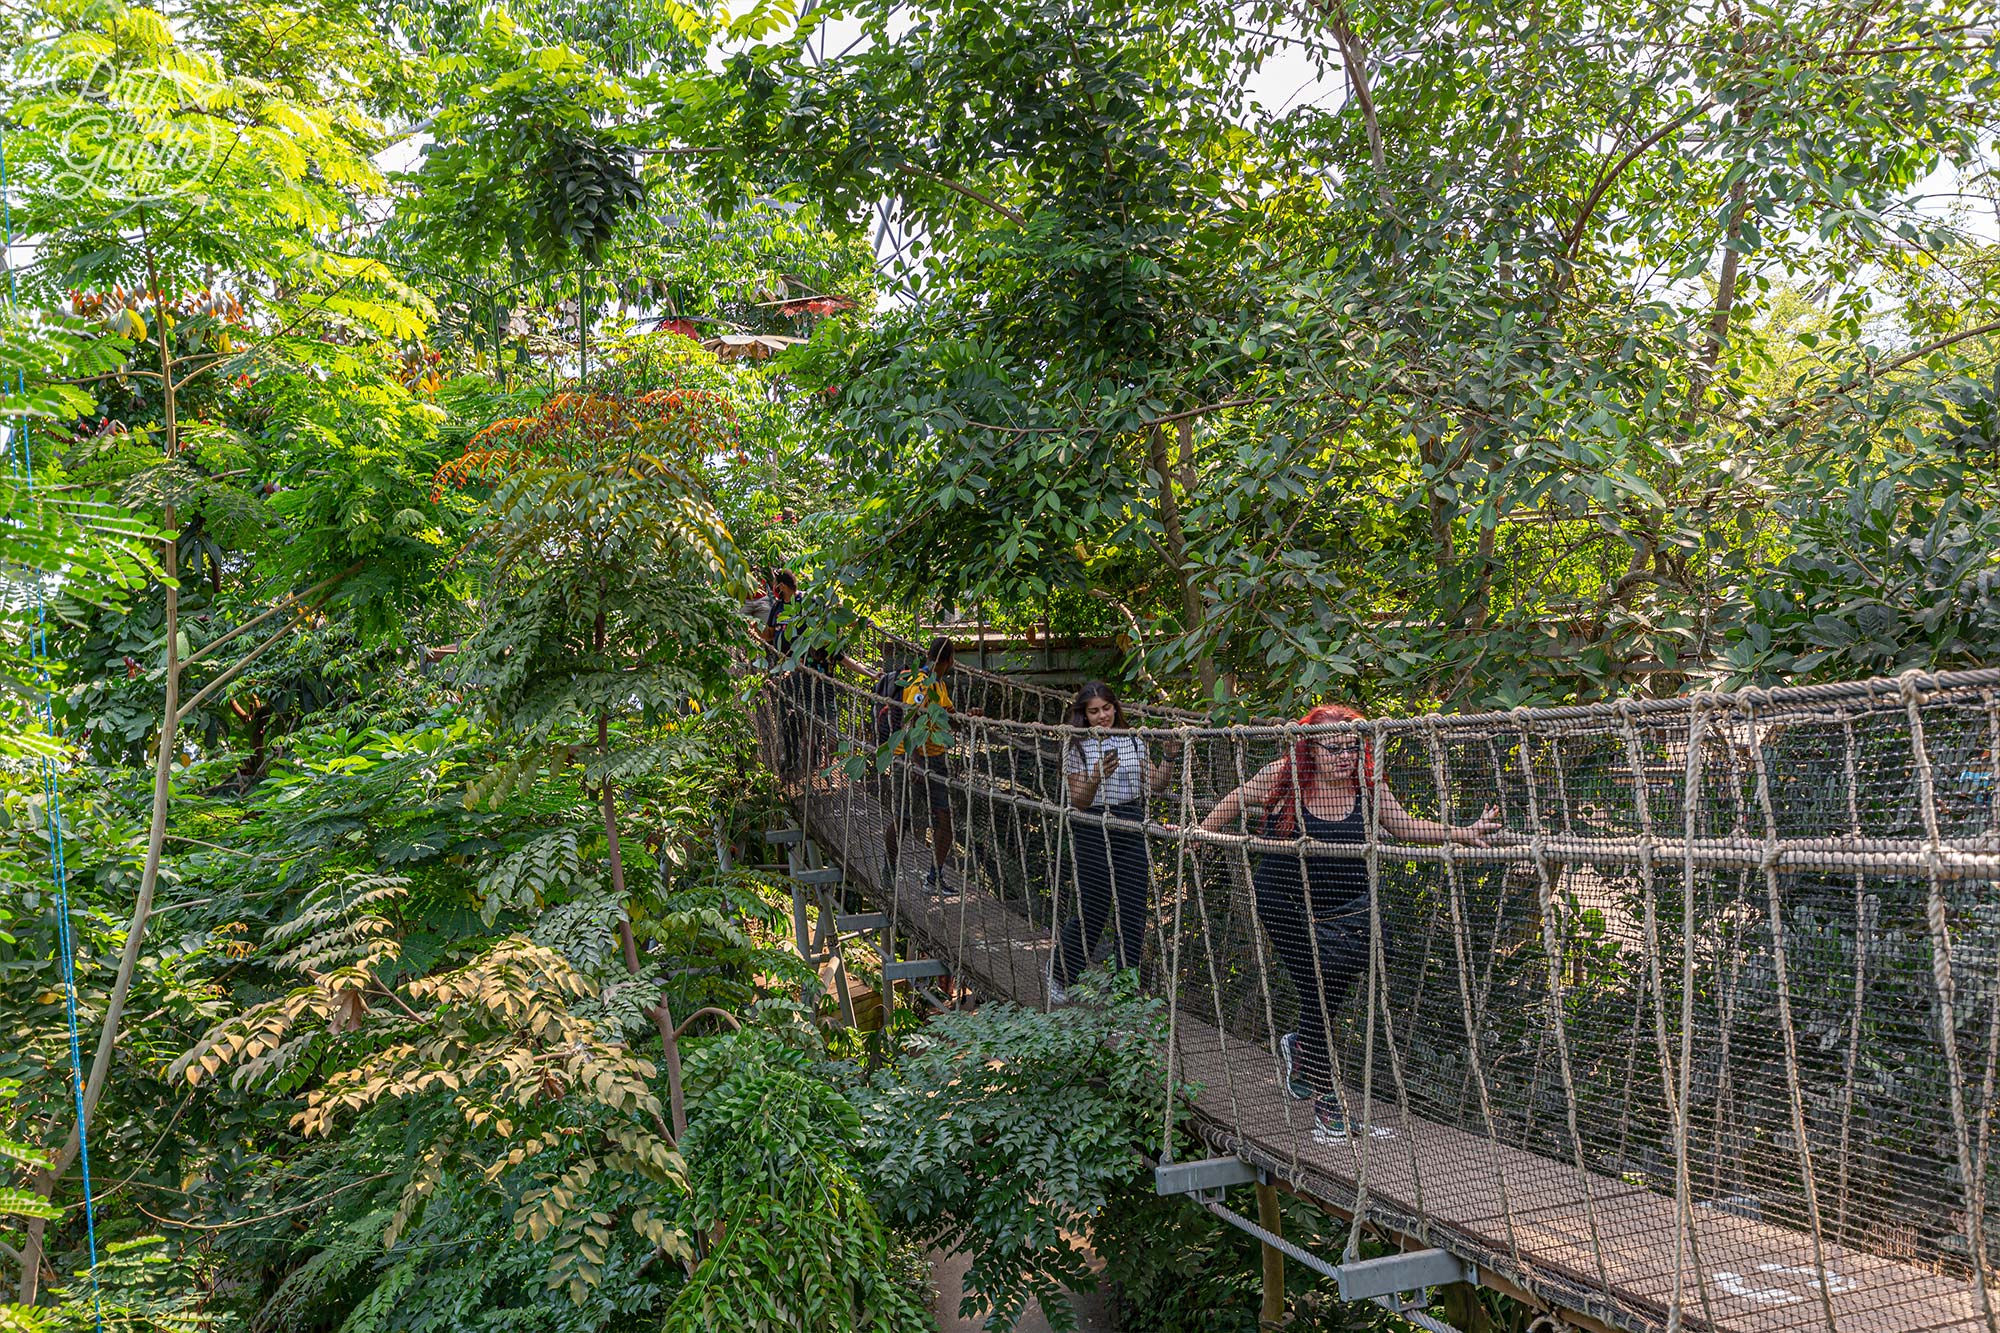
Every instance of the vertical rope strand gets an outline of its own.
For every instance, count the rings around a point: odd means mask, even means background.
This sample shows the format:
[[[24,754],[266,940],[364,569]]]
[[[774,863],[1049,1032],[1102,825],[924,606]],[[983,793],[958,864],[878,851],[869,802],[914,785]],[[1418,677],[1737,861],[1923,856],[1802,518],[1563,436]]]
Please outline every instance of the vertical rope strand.
[[[1980,1311],[1989,1333],[1994,1333],[1996,1316],[1989,1284],[1983,1218],[1973,1205],[1974,1185],[1970,1134],[1966,1116],[1964,1076],[1957,1038],[1956,998],[1947,907],[1940,872],[1943,856],[1941,832],[1937,812],[1933,770],[1925,735],[1922,708],[1923,694],[1917,673],[1906,673],[1899,682],[1908,722],[1914,775],[1924,833],[1931,847],[1931,863],[1927,877],[1927,921],[1933,946],[1933,974],[1940,1036],[1950,1083],[1950,1108],[1962,1185],[1966,1193],[1964,1227]]]
[[[1758,728],[1756,696],[1747,694],[1737,701],[1748,731],[1747,743],[1753,761],[1756,799],[1763,819],[1767,850],[1763,863],[1780,1029],[1793,1134],[1796,1140],[1812,1235],[1814,1263],[1821,1303],[1829,1333],[1837,1329],[1826,1269],[1823,1229],[1804,1102],[1795,1026],[1791,1006],[1788,951],[1778,864],[1778,831],[1763,737]],[[1921,749],[1920,741],[1913,740],[1913,748]]]
[[[1509,1252],[1518,1266],[1522,1261],[1508,1175],[1501,1156],[1498,1132],[1481,1055],[1480,1025],[1475,1012],[1468,955],[1467,929],[1461,899],[1456,844],[1445,844],[1444,868],[1469,1069],[1476,1089],[1487,1141],[1489,1164],[1497,1182]],[[1425,730],[1435,781],[1441,790],[1449,788],[1448,763],[1440,737],[1438,719],[1427,718]]]
[[[1856,871],[1853,881],[1853,896],[1855,927],[1851,1017],[1844,1061],[1837,1158],[1836,1213],[1833,1234],[1837,1240],[1846,1240],[1850,1181],[1850,1133],[1866,991],[1866,966],[1872,926],[1872,917],[1864,872]],[[1852,713],[1842,709],[1843,769],[1850,836],[1858,840],[1863,835],[1858,796],[1857,742]]]
[[[1560,910],[1549,870],[1539,791],[1532,760],[1533,732],[1525,714],[1517,711],[1518,756],[1525,786],[1525,797],[1541,907],[1542,933],[1547,979],[1547,1015],[1558,1058],[1558,1069],[1564,1087],[1566,1120],[1574,1163],[1581,1179],[1591,1251],[1603,1295],[1610,1297],[1610,1281],[1597,1214],[1593,1177],[1584,1158],[1578,1111],[1578,1098],[1569,1054],[1562,973],[1565,945],[1559,920]]]
[[[1365,977],[1367,989],[1362,1064],[1361,1111],[1356,1189],[1355,1225],[1350,1228],[1346,1248],[1348,1262],[1358,1258],[1361,1223],[1367,1217],[1373,1128],[1373,1077],[1378,985],[1381,977],[1379,964],[1382,957],[1379,902],[1380,802],[1377,787],[1380,767],[1385,763],[1380,722],[1370,724],[1369,749],[1363,752],[1356,797],[1362,808],[1364,835],[1364,862],[1369,902],[1370,945]],[[1350,1138],[1353,1123],[1350,1111]]]
[[[1979,1191],[1977,1211],[1983,1219],[1987,1199],[1990,1137],[1994,1116],[1995,1081],[2000,1065],[2000,960],[1996,960],[1995,972],[1986,979],[1990,993],[1988,1036],[1985,1067],[1982,1080],[1978,1137],[1974,1157],[1974,1178]],[[1981,698],[1987,720],[1988,752],[1994,771],[1988,776],[1993,785],[1992,799],[1995,809],[1989,816],[1993,827],[2000,827],[2000,696],[1990,690],[1982,693]],[[1983,1268],[1987,1265],[1984,1255],[1974,1259]]]
[[[1177,1091],[1175,1073],[1178,1050],[1179,1004],[1179,981],[1187,848],[1184,836],[1176,842],[1176,890],[1173,903],[1173,926],[1169,936],[1169,951],[1167,960],[1168,1030],[1161,1161],[1172,1161],[1174,1112]],[[1149,778],[1146,765],[1142,764],[1139,773],[1142,794],[1148,790]],[[1226,1078],[1228,1067],[1225,1057],[1224,1068]],[[1114,882],[1114,906],[1116,901]]]

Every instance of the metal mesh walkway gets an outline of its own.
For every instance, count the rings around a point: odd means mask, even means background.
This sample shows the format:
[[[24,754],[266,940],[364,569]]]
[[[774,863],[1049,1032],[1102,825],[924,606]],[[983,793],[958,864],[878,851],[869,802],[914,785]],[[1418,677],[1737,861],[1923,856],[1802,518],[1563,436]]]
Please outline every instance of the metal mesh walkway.
[[[2000,671],[1602,706],[1297,727],[1207,728],[1181,712],[1127,708],[1138,744],[1168,770],[1162,789],[1122,819],[1073,809],[1065,777],[1067,696],[962,669],[949,682],[959,706],[941,773],[894,755],[899,741],[944,743],[943,718],[911,716],[885,746],[875,695],[801,670],[771,683],[759,718],[768,755],[784,773],[805,832],[839,862],[911,956],[937,960],[980,995],[1045,1006],[1053,942],[1084,903],[1077,869],[1113,837],[1145,847],[1144,988],[1169,1006],[1171,1078],[1193,1086],[1177,1109],[1211,1145],[1271,1169],[1304,1194],[1414,1245],[1442,1246],[1477,1265],[1482,1279],[1600,1327],[1755,1330],[1995,1329],[1992,1129],[2000,1023]],[[1204,830],[1216,801],[1317,740],[1345,737],[1364,755],[1356,842],[1279,832],[1268,808]],[[1336,859],[1367,891],[1340,909],[1358,946],[1336,958],[1309,900],[1304,945],[1272,911],[1271,885],[1322,883]],[[1313,1135],[1313,1102],[1287,1095],[1278,1038],[1318,1022],[1333,1052],[1314,1089],[1345,1104],[1348,1135]],[[926,788],[948,792],[956,850],[940,893],[924,887]],[[1395,840],[1386,824],[1468,823],[1492,805],[1503,827],[1482,846]],[[890,811],[906,811],[898,863],[883,865]],[[1292,827],[1314,832],[1294,783]],[[1097,952],[1118,936],[1118,894]]]

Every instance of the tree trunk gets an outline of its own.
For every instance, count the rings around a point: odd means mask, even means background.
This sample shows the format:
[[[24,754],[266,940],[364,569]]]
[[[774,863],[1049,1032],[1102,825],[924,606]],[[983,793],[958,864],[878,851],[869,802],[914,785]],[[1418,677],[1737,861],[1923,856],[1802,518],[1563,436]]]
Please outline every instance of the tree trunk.
[[[663,998],[648,1010],[663,1040],[663,1058],[668,1081],[671,1119],[676,1142],[686,1131],[685,1103],[675,1025],[669,1005]],[[625,879],[623,870],[620,837],[613,784],[607,779],[602,785],[601,802],[608,847],[608,864],[615,896],[622,902],[625,898]],[[642,972],[642,962],[630,922],[628,908],[627,917],[618,921],[617,932],[623,958],[629,973],[636,976]]]
[[[81,1103],[80,1118],[48,1169],[38,1174],[33,1187],[42,1198],[53,1200],[59,1182],[79,1156],[81,1143],[103,1093],[151,912],[158,881],[170,802],[172,758],[177,731],[179,668],[177,653],[178,620],[177,591],[170,581],[166,595],[167,666],[165,702],[157,754],[151,820],[141,882]],[[37,1298],[45,1235],[44,1219],[30,1219],[25,1240],[18,1303],[32,1306]],[[176,562],[170,537],[165,564],[169,579],[173,578]],[[175,519],[173,505],[165,506],[163,523],[170,533]]]
[[[1282,1326],[1285,1316],[1284,1253],[1268,1243],[1260,1245],[1262,1265],[1262,1293],[1259,1329],[1274,1329]],[[1274,1235],[1282,1235],[1282,1219],[1276,1186],[1260,1182],[1255,1189],[1259,1225]]]
[[[1147,430],[1149,473],[1153,482],[1163,535],[1162,549],[1172,570],[1181,597],[1185,633],[1199,640],[1206,628],[1206,609],[1199,590],[1190,576],[1179,506],[1173,490],[1173,474],[1163,433],[1157,426]],[[1201,643],[1196,656],[1196,669],[1205,701],[1213,702],[1216,695],[1217,671],[1212,651],[1206,643]],[[1183,460],[1190,458],[1192,421],[1185,418],[1177,424],[1181,433],[1180,450]]]
[[[668,1080],[671,1120],[676,1143],[686,1130],[685,1104],[677,1037],[670,1007],[662,996],[649,1010],[663,1041],[663,1060]],[[627,895],[614,784],[607,774],[601,781],[600,804],[607,841],[607,860],[614,896],[625,904]],[[630,921],[631,913],[628,903],[625,918],[618,922],[616,930],[624,963],[632,976],[642,973],[642,962]],[[599,761],[608,763],[608,712],[600,709],[597,722]],[[606,649],[607,627],[602,609],[595,618],[593,644],[600,659]]]
[[[1352,27],[1342,0],[1319,0],[1318,7],[1329,20],[1342,55],[1342,62],[1350,90],[1361,111],[1369,146],[1378,197],[1387,212],[1394,217],[1393,196],[1387,177],[1386,154],[1377,109],[1374,101],[1366,48]]]
[[[1725,229],[1723,251],[1715,304],[1703,350],[1692,376],[1691,403],[1698,405],[1726,344],[1738,281],[1740,254],[1733,243],[1740,239],[1742,223],[1747,212],[1747,182],[1739,180],[1730,189],[1731,206]]]

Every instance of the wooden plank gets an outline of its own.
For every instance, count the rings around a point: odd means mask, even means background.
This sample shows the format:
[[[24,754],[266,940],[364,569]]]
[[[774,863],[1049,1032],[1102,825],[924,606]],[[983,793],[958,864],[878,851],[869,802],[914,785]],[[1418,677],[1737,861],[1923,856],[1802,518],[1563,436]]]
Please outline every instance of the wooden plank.
[[[1706,1215],[1699,1223],[1700,1265],[1683,1251],[1682,1308],[1691,1325],[1708,1323],[1743,1333],[1774,1333],[1827,1327],[1810,1234],[1697,1208]],[[1913,1265],[1827,1242],[1823,1251],[1835,1326],[1850,1333],[1900,1333],[1947,1328],[1979,1319],[1977,1300],[1965,1281],[1931,1273]],[[1675,1281],[1673,1199],[1645,1191],[1617,1200],[1600,1225],[1606,1264],[1619,1291],[1665,1310],[1672,1304]],[[1554,1264],[1590,1263],[1590,1245],[1580,1210],[1540,1213],[1519,1222],[1524,1249]]]

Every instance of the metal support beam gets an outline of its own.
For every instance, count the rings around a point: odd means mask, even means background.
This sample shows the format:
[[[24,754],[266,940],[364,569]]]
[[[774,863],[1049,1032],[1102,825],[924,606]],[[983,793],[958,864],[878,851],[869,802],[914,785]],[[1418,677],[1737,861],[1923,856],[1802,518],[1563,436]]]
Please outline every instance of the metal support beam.
[[[1277,1293],[1282,1296],[1282,1254],[1337,1282],[1343,1300],[1371,1300],[1399,1313],[1418,1326],[1434,1333],[1457,1333],[1415,1308],[1405,1309],[1400,1293],[1420,1292],[1432,1286],[1478,1280],[1474,1266],[1442,1249],[1426,1249],[1336,1265],[1284,1239],[1270,1223],[1276,1220],[1276,1198],[1263,1171],[1238,1157],[1222,1157],[1158,1165],[1155,1169],[1155,1191],[1161,1195],[1190,1194],[1215,1216],[1257,1238],[1264,1247],[1268,1311],[1272,1269],[1277,1264]],[[1258,1184],[1259,1210],[1266,1225],[1253,1222],[1224,1206],[1221,1200],[1228,1186]]]
[[[836,930],[842,934],[882,929],[888,925],[888,914],[880,912],[838,915],[835,919]]]
[[[766,843],[777,845],[794,844],[800,842],[803,836],[803,831],[795,826],[790,828],[766,829],[763,834],[763,838]]]
[[[792,877],[799,884],[809,886],[831,886],[843,884],[846,878],[844,870],[839,867],[807,869],[795,871]]]
[[[810,920],[807,905],[806,886],[796,878],[804,872],[811,843],[802,837],[786,846],[785,853],[788,871],[792,878],[791,888],[793,928],[795,949],[801,958],[811,962],[815,961],[810,932]],[[816,1000],[812,983],[807,983],[801,994],[801,1001],[810,1009]]]
[[[1263,1177],[1257,1168],[1237,1157],[1219,1157],[1188,1162],[1164,1163],[1155,1168],[1156,1193],[1161,1195],[1214,1193],[1219,1199],[1221,1190],[1233,1185],[1260,1183]]]
[[[795,884],[792,890],[792,911],[796,953],[803,959],[811,960],[814,953],[809,935],[810,927],[804,886]]]
[[[934,960],[923,959],[898,962],[883,962],[882,975],[885,984],[908,980],[917,980],[948,975],[950,970],[944,963]]]
[[[1472,1281],[1475,1275],[1471,1265],[1445,1250],[1433,1248],[1399,1253],[1373,1259],[1352,1261],[1339,1266],[1337,1278],[1343,1300],[1361,1300],[1423,1290],[1432,1286]]]
[[[1343,1299],[1369,1299],[1431,1333],[1459,1333],[1415,1307],[1406,1307],[1398,1297],[1401,1291],[1421,1291],[1425,1285],[1477,1280],[1474,1267],[1441,1250],[1415,1251],[1347,1265],[1334,1265],[1233,1212],[1217,1200],[1202,1199],[1203,1206],[1214,1215],[1338,1283]],[[1427,1280],[1416,1286],[1400,1285],[1363,1297],[1357,1293],[1361,1286],[1381,1287],[1384,1282],[1406,1283],[1420,1278]],[[1345,1269],[1364,1270],[1355,1280],[1357,1294],[1350,1298]],[[1453,1267],[1447,1274],[1445,1260]]]

